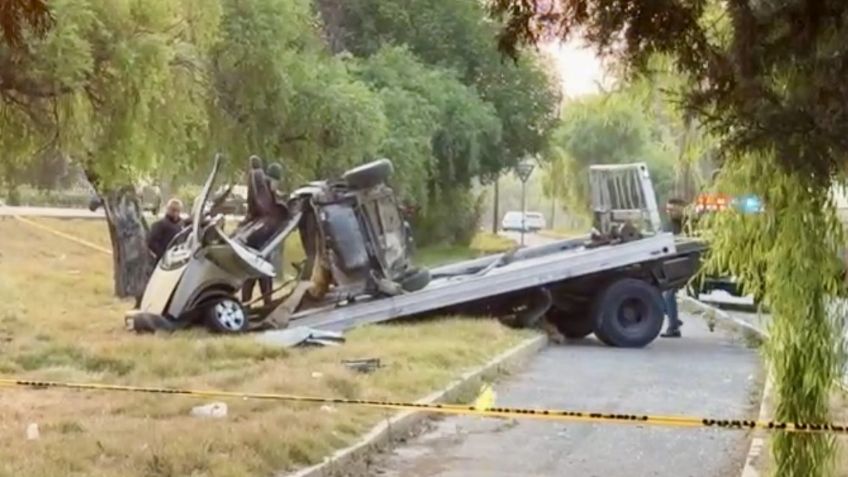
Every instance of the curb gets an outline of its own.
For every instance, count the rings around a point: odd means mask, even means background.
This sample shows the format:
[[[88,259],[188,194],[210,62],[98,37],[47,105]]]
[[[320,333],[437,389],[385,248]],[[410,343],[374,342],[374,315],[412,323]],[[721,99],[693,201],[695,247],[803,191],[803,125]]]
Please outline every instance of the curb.
[[[420,424],[429,418],[428,413],[420,411],[404,411],[374,426],[358,443],[335,452],[321,463],[291,473],[283,472],[277,473],[276,477],[335,477],[355,475],[366,475],[370,461],[369,456],[375,452],[389,447],[395,442],[413,435]],[[513,348],[501,354],[475,370],[466,373],[446,387],[415,402],[433,404],[434,403],[454,401],[461,396],[479,388],[485,380],[520,366],[547,345],[548,339],[545,334],[527,340]]]
[[[758,468],[762,466],[761,458],[763,449],[766,443],[766,431],[759,429],[754,432],[744,466],[742,470],[741,477],[759,477],[760,475]],[[773,380],[771,374],[768,374],[766,380],[763,391],[758,418],[759,422],[768,420],[771,413],[770,407],[768,403],[772,402],[771,397],[773,386]]]

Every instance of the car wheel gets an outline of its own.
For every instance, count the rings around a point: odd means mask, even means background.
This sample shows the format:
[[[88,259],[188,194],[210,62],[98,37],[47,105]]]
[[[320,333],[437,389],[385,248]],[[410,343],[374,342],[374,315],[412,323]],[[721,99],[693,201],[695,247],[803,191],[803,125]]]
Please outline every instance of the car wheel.
[[[223,333],[238,333],[246,330],[248,326],[249,322],[247,314],[241,303],[232,298],[224,298],[216,301],[207,307],[205,311],[206,317],[206,325],[213,331]]]
[[[429,284],[431,277],[428,269],[424,268],[416,268],[408,272],[404,276],[400,281],[401,288],[405,291],[410,292],[421,290]]]
[[[349,170],[343,175],[343,178],[350,188],[357,189],[365,189],[370,188],[385,182],[393,172],[393,166],[390,160],[386,159],[380,159]]]
[[[570,339],[580,339],[585,337],[594,332],[593,322],[589,307],[577,307],[573,309],[565,310],[553,306],[547,312],[546,317],[550,322],[554,324],[563,336]]]
[[[597,295],[593,307],[593,324],[596,335],[604,342],[613,346],[635,348],[644,347],[655,339],[660,333],[664,319],[664,307],[661,295],[657,288],[641,280],[625,278],[612,283]]]

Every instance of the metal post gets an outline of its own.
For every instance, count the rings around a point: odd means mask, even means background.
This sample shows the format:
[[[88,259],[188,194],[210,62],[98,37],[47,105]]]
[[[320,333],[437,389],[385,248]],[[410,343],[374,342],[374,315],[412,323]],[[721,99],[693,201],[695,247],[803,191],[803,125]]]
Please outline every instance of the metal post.
[[[499,213],[499,176],[496,176],[494,184],[493,211],[492,234],[496,235],[498,233]]]
[[[524,238],[526,227],[526,212],[525,207],[526,185],[526,180],[522,180],[521,204],[522,222],[521,220],[522,225],[520,239],[520,244],[523,248],[524,244]]]

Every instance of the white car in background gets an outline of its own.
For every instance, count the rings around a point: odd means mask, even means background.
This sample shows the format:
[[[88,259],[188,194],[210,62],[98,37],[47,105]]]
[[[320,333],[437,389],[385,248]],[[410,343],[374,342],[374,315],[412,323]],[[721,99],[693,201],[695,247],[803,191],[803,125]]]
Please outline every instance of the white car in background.
[[[508,211],[503,218],[501,228],[505,231],[516,231],[535,232],[546,228],[546,221],[544,215],[539,212],[531,212],[529,211],[524,213],[524,219],[522,222],[522,212],[518,211]]]

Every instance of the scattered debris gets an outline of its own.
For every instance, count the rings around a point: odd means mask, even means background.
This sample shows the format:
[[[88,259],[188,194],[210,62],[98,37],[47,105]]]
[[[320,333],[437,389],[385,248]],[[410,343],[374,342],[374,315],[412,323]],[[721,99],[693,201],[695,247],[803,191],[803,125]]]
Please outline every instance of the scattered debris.
[[[30,423],[26,429],[26,436],[27,440],[38,440],[40,437],[40,433],[39,428],[37,423]]]
[[[306,327],[300,326],[298,327],[266,331],[257,335],[256,340],[267,345],[277,346],[286,348],[304,344],[309,344],[325,346],[332,345],[338,345],[345,342],[344,336],[340,333],[335,332],[318,330]]]
[[[366,358],[364,359],[360,359],[342,360],[342,364],[347,367],[353,370],[364,373],[370,373],[374,371],[382,366],[379,358]]]
[[[222,402],[214,402],[209,404],[192,408],[191,415],[197,417],[203,417],[222,418],[227,416],[227,404]]]

